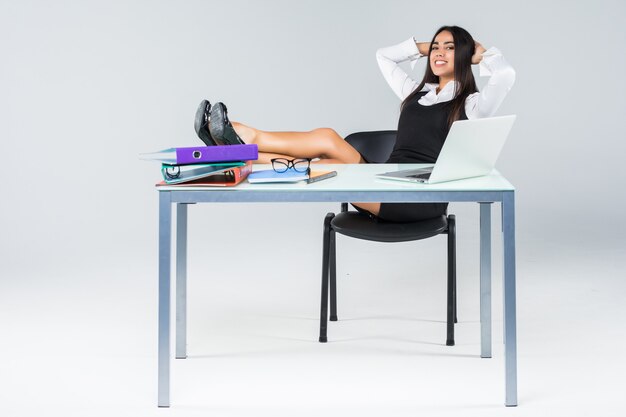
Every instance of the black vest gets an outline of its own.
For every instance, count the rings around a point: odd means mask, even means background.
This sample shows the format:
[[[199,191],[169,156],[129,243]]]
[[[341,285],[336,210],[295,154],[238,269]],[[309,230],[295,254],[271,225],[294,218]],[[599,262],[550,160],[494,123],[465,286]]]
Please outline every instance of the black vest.
[[[452,108],[452,101],[438,103],[428,106],[421,105],[417,101],[427,93],[419,92],[404,107],[399,118],[396,143],[387,163],[435,163],[444,143],[449,130],[448,123],[448,118]],[[467,119],[465,109],[462,108],[460,119]]]

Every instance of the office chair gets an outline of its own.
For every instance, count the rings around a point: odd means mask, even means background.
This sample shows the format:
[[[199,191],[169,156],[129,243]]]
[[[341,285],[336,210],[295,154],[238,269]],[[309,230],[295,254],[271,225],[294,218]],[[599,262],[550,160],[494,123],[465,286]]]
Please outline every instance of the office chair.
[[[330,321],[337,321],[336,263],[335,232],[354,238],[380,242],[402,242],[419,240],[443,234],[448,234],[447,303],[447,332],[446,345],[454,346],[454,325],[457,321],[456,314],[456,248],[455,215],[443,215],[436,218],[407,223],[395,223],[378,221],[363,213],[348,210],[348,203],[342,203],[340,214],[328,213],[324,220],[321,306],[319,342],[327,342],[327,324],[329,287],[330,283]],[[396,139],[396,131],[374,131],[370,132],[359,132],[349,135],[345,140],[353,146],[369,163],[384,163],[391,153]]]

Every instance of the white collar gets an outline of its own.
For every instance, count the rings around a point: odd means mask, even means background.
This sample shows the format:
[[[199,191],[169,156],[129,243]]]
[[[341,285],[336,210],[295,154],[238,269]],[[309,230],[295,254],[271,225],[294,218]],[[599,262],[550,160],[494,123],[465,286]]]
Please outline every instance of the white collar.
[[[443,102],[451,100],[454,98],[455,88],[459,88],[459,83],[456,81],[452,81],[447,83],[443,89],[438,93],[436,91],[439,86],[439,83],[425,83],[424,89],[421,91],[426,91],[427,93],[422,99],[427,102],[432,103]]]

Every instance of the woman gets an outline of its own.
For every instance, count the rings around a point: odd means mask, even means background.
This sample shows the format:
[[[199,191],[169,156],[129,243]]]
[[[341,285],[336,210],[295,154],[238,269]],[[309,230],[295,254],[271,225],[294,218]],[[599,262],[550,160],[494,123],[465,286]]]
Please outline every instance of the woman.
[[[377,50],[378,64],[387,82],[402,102],[395,146],[387,163],[435,163],[453,121],[493,116],[514,83],[515,73],[497,48],[486,49],[465,30],[456,26],[444,26],[437,31],[431,42],[418,42],[413,38],[394,46]],[[319,158],[318,163],[367,163],[360,154],[331,128],[321,128],[306,132],[266,132],[235,122],[229,122],[226,108],[221,102],[212,107],[205,99],[201,104],[196,115],[196,132],[205,143],[256,143],[259,148],[259,161],[266,164],[273,158]],[[436,203],[352,203],[356,208],[383,220],[401,222],[416,221],[441,215],[446,212],[447,204]],[[424,77],[419,84],[409,77],[399,66],[400,62],[427,57],[428,61]],[[482,92],[478,91],[471,68],[471,64],[480,64],[481,75],[490,75],[489,81]]]

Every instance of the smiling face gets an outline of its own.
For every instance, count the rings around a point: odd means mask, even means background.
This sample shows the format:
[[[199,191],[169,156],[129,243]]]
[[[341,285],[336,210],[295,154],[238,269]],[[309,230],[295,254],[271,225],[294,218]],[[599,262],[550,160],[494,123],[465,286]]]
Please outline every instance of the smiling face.
[[[453,35],[448,31],[442,31],[436,36],[434,41],[431,46],[430,61],[431,70],[437,77],[454,78],[454,60],[455,48]]]

